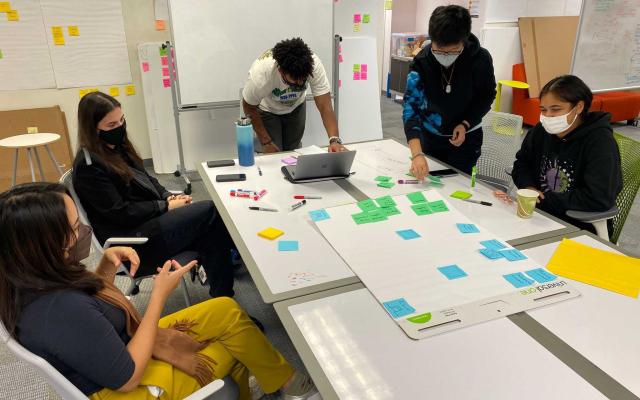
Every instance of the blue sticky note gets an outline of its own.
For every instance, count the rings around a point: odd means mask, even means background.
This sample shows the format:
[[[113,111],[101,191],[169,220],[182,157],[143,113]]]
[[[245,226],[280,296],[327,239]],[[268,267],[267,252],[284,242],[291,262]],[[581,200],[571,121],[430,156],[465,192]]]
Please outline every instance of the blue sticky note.
[[[392,300],[391,301],[383,302],[383,305],[393,318],[398,318],[414,313],[416,310],[412,306],[408,304],[404,298]]]
[[[519,272],[518,273],[514,273],[506,275],[503,275],[504,278],[516,288],[520,288],[532,285],[535,281],[528,278],[523,274],[523,273]]]
[[[298,241],[286,241],[282,240],[278,242],[278,250],[281,251],[298,251],[299,249],[299,245]]]
[[[509,261],[515,261],[524,260],[528,258],[523,254],[523,253],[516,249],[506,249],[504,250],[500,250],[499,253],[505,258]]]
[[[396,231],[397,234],[405,240],[409,240],[414,239],[421,237],[418,233],[411,229],[405,229],[407,230],[402,230]]]
[[[436,268],[446,277],[450,280],[455,279],[456,279],[468,276],[466,272],[462,270],[459,266],[454,264],[455,265],[450,265]]]
[[[330,216],[325,209],[322,209],[318,210],[310,211],[309,214],[312,220],[312,221],[316,222],[324,220],[330,219]]]
[[[507,246],[498,241],[494,239],[495,240],[489,240],[481,241],[480,244],[486,248],[496,250],[500,250],[506,248]]]
[[[497,251],[493,249],[487,248],[483,248],[485,249],[480,249],[479,252],[487,258],[493,260],[498,259],[503,257],[503,255]]]
[[[478,228],[473,224],[466,224],[458,223],[456,225],[458,229],[461,233],[478,233],[480,232]]]
[[[539,283],[544,283],[549,282],[554,280],[558,277],[557,276],[547,271],[547,270],[543,268],[540,268],[536,269],[525,271],[526,274],[533,279]]]

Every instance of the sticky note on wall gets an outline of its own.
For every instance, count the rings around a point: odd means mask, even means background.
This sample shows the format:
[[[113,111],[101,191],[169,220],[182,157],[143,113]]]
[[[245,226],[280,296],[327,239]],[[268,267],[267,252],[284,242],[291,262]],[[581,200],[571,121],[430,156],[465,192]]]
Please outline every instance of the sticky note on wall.
[[[119,96],[120,92],[118,87],[110,87],[109,90],[109,95],[113,97],[115,97]]]
[[[166,28],[166,24],[164,20],[156,20],[155,23],[155,29],[158,30],[165,30]]]
[[[135,86],[133,85],[128,85],[126,86],[125,87],[125,92],[127,96],[135,95]]]
[[[17,10],[11,10],[6,13],[7,19],[9,21],[19,21],[19,14]]]
[[[148,62],[143,62],[142,65],[143,72],[148,72],[150,70],[150,66]]]
[[[85,95],[89,93],[90,92],[86,89],[80,89],[79,92],[79,97],[81,98],[85,96]]]
[[[7,12],[11,11],[11,6],[10,2],[0,2],[0,12]]]
[[[163,78],[163,87],[166,88],[167,88],[171,87],[171,83],[169,78],[165,78],[164,80]]]
[[[168,77],[169,75],[169,68],[167,67],[163,67],[162,70],[162,76],[164,77]]]
[[[370,22],[370,16],[369,14],[365,14],[364,13],[362,22],[365,23],[365,24]]]
[[[362,21],[361,16],[361,14],[354,14],[353,17],[353,22],[356,23],[360,23]]]
[[[68,32],[69,36],[80,36],[80,34],[78,26],[68,26]]]
[[[3,54],[1,48],[0,50],[0,59],[4,58],[3,57]]]
[[[385,0],[385,10],[392,10],[392,6],[393,4],[392,0]]]
[[[62,27],[60,26],[52,26],[51,28],[53,39],[54,44],[57,45],[65,45],[65,41]]]
[[[354,23],[353,26],[353,32],[360,32],[360,23]]]

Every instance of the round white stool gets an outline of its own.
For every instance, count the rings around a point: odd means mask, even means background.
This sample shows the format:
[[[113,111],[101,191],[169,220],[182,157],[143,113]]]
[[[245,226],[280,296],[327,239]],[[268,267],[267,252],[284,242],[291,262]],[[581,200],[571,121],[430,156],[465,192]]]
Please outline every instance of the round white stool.
[[[14,157],[13,170],[12,186],[15,186],[16,182],[18,155],[21,148],[26,148],[32,180],[34,182],[36,181],[34,168],[32,160],[32,150],[36,159],[42,180],[44,181],[45,177],[39,156],[35,147],[44,146],[50,158],[58,172],[62,175],[63,172],[48,145],[61,139],[60,135],[52,133],[30,133],[28,134],[23,134],[10,137],[0,140],[0,147],[11,148],[15,149]]]

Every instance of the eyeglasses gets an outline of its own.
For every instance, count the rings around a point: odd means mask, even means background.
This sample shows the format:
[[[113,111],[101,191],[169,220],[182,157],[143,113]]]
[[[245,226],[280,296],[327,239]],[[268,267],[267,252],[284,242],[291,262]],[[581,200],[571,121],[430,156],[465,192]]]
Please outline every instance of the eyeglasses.
[[[444,51],[436,50],[432,48],[431,50],[434,55],[441,55],[445,56],[452,55],[460,55],[462,52],[464,48],[460,49],[462,50],[454,51]]]
[[[287,80],[286,76],[282,73],[281,74],[281,78],[283,82],[289,86],[294,90],[301,90],[299,91],[306,89],[307,81],[305,80],[301,83],[291,82]]]

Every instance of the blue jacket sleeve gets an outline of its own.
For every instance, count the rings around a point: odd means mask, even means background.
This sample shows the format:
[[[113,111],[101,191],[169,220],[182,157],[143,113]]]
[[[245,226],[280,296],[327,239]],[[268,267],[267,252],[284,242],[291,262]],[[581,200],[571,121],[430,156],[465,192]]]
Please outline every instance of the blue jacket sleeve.
[[[407,83],[403,101],[403,122],[405,134],[408,141],[412,139],[420,139],[422,132],[421,125],[420,110],[424,107],[425,101],[424,86],[417,71],[411,70],[407,77]]]

